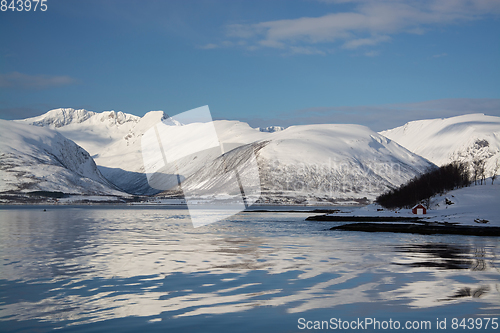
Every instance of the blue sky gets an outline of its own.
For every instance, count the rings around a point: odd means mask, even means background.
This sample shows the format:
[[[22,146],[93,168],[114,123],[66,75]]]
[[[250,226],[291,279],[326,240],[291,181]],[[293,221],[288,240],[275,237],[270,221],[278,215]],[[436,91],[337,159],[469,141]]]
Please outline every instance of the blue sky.
[[[500,116],[500,2],[496,0],[333,0],[215,1],[47,0],[48,11],[0,12],[0,119],[15,119],[38,115],[59,107],[83,108],[94,111],[114,110],[140,115],[152,110],[163,110],[173,115],[208,103],[214,118],[245,120],[253,126],[316,123],[359,123],[377,130],[398,126],[409,120],[450,116],[474,112]]]

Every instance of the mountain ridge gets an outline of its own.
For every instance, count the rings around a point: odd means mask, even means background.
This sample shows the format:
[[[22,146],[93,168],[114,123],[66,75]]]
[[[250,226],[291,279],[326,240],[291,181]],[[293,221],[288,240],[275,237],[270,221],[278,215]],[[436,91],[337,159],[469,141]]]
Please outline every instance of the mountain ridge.
[[[107,180],[99,171],[94,161],[86,151],[75,143],[57,132],[52,130],[4,120],[0,120],[0,153],[2,157],[0,163],[0,173],[3,181],[0,185],[0,192],[18,192],[23,193],[34,191],[61,192],[75,194],[129,196]]]
[[[485,165],[487,176],[494,172],[496,163],[500,161],[500,117],[490,116],[480,113],[452,117],[421,120],[409,122],[402,126],[379,133],[398,143],[409,150],[425,158],[439,166],[456,161],[466,162],[470,164],[477,158],[485,160]]]

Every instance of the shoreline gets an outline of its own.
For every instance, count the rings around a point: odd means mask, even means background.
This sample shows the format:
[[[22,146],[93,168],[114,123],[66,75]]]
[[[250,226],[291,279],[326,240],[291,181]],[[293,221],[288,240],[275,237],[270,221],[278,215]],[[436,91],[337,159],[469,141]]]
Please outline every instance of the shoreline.
[[[393,216],[353,216],[335,215],[337,216],[329,215],[318,215],[316,216],[311,216],[305,219],[308,221],[315,221],[338,222],[415,222],[422,221],[422,219],[418,217]]]
[[[500,236],[500,227],[496,226],[472,225],[465,225],[454,222],[427,221],[420,217],[398,216],[355,216],[329,215],[323,215],[309,216],[305,221],[332,222],[356,222],[354,223],[347,223],[327,229],[330,230],[373,232],[411,233],[424,235],[445,234],[465,235],[476,236],[491,236],[496,237]]]
[[[382,223],[351,223],[333,227],[328,230],[356,231],[367,232],[381,232],[404,233],[410,233],[426,235],[443,234],[465,235],[474,236],[487,236],[496,237],[500,236],[500,227],[490,226],[492,227],[476,226],[448,225],[440,225],[435,223],[421,224],[421,225],[410,223],[406,224]]]

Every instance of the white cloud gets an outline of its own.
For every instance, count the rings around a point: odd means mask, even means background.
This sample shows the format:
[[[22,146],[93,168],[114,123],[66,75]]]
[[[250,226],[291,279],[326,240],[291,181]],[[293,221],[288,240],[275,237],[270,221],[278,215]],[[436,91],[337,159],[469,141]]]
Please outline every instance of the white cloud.
[[[0,74],[0,87],[5,88],[30,89],[45,89],[57,86],[60,86],[72,84],[76,82],[76,80],[68,76],[60,76],[38,75],[30,75],[17,72],[13,72],[6,74]]]
[[[437,58],[446,57],[447,55],[447,53],[443,53],[441,54],[437,54],[432,56],[433,58]]]
[[[353,10],[341,12],[334,12],[318,17],[305,17],[262,22],[251,24],[234,24],[227,26],[227,37],[239,40],[243,40],[256,48],[270,47],[279,48],[305,47],[311,45],[341,42],[344,49],[353,49],[374,46],[390,40],[392,35],[403,33],[422,34],[438,26],[457,24],[462,22],[480,19],[488,15],[500,15],[500,1],[496,0],[342,0],[322,0],[330,4],[333,11],[337,8],[335,4],[344,3],[350,3]]]
[[[284,48],[285,46],[285,44],[281,42],[274,40],[262,40],[258,42],[259,45],[267,47],[276,48]]]
[[[325,52],[315,48],[311,47],[307,47],[291,46],[290,49],[291,53],[294,54],[300,54],[311,55],[315,54],[319,55],[323,55],[327,54]]]
[[[216,44],[211,43],[207,44],[199,47],[202,49],[213,49],[218,48],[218,45]]]
[[[388,36],[374,36],[376,37],[365,38],[355,39],[347,41],[342,47],[342,48],[349,49],[353,49],[357,48],[361,46],[371,46],[379,44],[381,42],[385,42],[390,40],[391,38]]]

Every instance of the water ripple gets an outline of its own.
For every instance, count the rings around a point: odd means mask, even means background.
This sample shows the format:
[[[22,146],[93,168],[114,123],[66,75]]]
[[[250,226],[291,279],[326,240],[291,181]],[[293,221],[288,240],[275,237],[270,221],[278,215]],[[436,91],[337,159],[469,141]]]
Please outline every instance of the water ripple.
[[[273,327],[273,318],[279,316],[289,323],[281,328],[293,329],[299,315],[331,315],[332,311],[345,316],[369,316],[398,309],[399,316],[410,316],[412,309],[434,316],[455,311],[460,315],[497,314],[500,307],[498,241],[489,238],[453,236],[392,235],[325,231],[327,224],[306,222],[301,214],[283,213],[242,213],[233,219],[202,228],[193,229],[184,210],[135,209],[59,208],[42,215],[39,210],[0,209],[0,256],[2,263],[0,274],[0,319],[13,329],[32,329],[38,327],[74,329],[122,320],[129,325],[157,325],[157,329],[198,327],[219,318],[221,323],[236,315],[248,330],[259,326]]]

